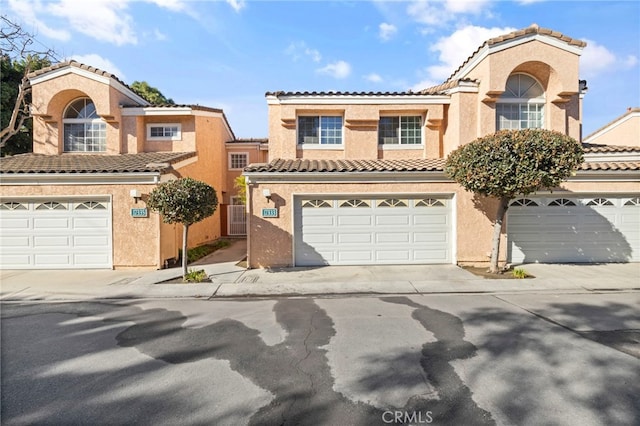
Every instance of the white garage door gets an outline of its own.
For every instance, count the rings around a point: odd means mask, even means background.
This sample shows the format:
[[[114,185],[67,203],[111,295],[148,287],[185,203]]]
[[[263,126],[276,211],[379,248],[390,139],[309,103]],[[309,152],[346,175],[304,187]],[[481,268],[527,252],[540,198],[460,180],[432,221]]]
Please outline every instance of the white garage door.
[[[439,196],[392,198],[375,198],[364,196],[352,196],[348,198],[335,198],[329,197],[297,199],[295,205],[295,262],[296,266],[331,265],[402,264],[432,264],[452,262],[452,240],[451,199]]]
[[[520,263],[545,262],[550,263],[568,263],[617,262],[640,261],[640,198],[603,195],[588,197],[570,197],[564,196],[539,197],[515,200],[508,210],[507,230],[508,236],[508,255],[511,262]]]
[[[57,269],[112,268],[112,251],[111,206],[107,198],[77,200],[54,199],[42,200],[3,200],[0,204],[0,264],[3,269]]]

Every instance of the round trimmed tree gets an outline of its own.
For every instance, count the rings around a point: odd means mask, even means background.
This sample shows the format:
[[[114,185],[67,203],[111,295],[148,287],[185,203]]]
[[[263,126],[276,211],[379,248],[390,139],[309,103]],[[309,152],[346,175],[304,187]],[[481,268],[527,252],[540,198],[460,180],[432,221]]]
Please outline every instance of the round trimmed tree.
[[[480,195],[497,198],[499,203],[495,219],[490,266],[490,272],[494,273],[498,272],[498,259],[500,238],[502,226],[510,201],[519,196],[524,196],[543,189],[553,189],[574,173],[583,160],[583,151],[581,145],[574,139],[559,132],[539,129],[526,129],[522,130],[503,130],[480,138],[453,151],[446,160],[445,173],[467,190]]]
[[[218,205],[218,199],[214,188],[203,182],[188,177],[169,181],[161,184],[150,193],[146,203],[150,210],[157,212],[162,216],[164,222],[169,224],[178,223],[183,223],[182,265],[183,277],[187,275],[187,242],[189,226],[213,215]]]

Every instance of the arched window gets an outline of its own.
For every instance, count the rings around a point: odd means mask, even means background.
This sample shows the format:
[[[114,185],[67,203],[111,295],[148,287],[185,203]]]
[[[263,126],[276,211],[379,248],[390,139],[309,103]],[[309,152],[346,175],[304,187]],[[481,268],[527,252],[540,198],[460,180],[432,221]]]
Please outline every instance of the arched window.
[[[80,98],[72,102],[66,109],[63,120],[64,128],[64,152],[102,152],[106,151],[106,124],[97,114],[94,103],[88,98]]]
[[[505,91],[498,100],[496,104],[496,130],[511,129],[543,128],[543,113],[545,100],[543,88],[535,79],[525,74],[512,74],[507,81]]]

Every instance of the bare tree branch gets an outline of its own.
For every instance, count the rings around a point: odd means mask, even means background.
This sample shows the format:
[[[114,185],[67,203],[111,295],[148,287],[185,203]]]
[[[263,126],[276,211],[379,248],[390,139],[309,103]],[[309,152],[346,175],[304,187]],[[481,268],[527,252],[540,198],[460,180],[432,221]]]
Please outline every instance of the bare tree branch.
[[[0,52],[3,61],[8,61],[12,67],[17,61],[23,65],[22,78],[18,86],[18,91],[9,122],[0,130],[0,148],[4,148],[8,140],[23,129],[25,121],[31,118],[30,107],[30,100],[31,86],[27,76],[32,71],[35,64],[41,64],[45,61],[51,61],[56,59],[56,54],[54,50],[43,46],[40,50],[34,46],[37,42],[34,35],[23,29],[21,25],[11,21],[8,17],[3,15],[0,19]]]

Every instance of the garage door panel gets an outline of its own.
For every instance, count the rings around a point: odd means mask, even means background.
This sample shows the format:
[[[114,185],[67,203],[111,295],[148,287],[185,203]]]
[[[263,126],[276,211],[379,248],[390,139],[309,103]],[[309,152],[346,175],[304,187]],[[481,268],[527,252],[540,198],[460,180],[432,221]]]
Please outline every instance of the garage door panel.
[[[26,254],[13,254],[2,251],[1,256],[3,264],[15,265],[16,267],[21,266],[26,267],[33,263],[30,255]]]
[[[71,224],[71,219],[67,217],[36,217],[33,221],[33,229],[37,231],[38,230],[54,230],[69,229]],[[46,213],[50,212],[44,211]]]
[[[108,218],[89,218],[83,217],[81,218],[74,218],[73,225],[75,229],[104,229],[108,228],[109,224]]]
[[[366,215],[356,215],[352,216],[348,215],[339,215],[337,218],[337,224],[340,226],[367,226],[371,225],[371,217]]]
[[[300,207],[304,201],[296,200],[294,214],[295,261],[296,265],[346,264],[369,264],[447,263],[451,262],[451,227],[449,202],[443,199],[439,202],[444,205],[422,205],[416,207],[418,201],[411,198],[403,198],[401,204],[388,199],[375,199],[355,195],[348,200],[368,199],[367,206],[354,207],[354,203],[341,199],[329,201],[334,208],[317,209]],[[318,234],[335,235],[334,239],[317,237]],[[439,253],[437,256],[427,254],[431,249]]]
[[[418,226],[422,225],[431,226],[445,226],[449,224],[448,217],[445,215],[440,213],[436,214],[427,215],[423,214],[414,216],[413,219],[413,224]]]
[[[36,265],[53,267],[56,266],[66,266],[72,263],[72,258],[71,254],[63,253],[41,253],[39,254],[35,254],[34,258]]]
[[[377,226],[395,226],[399,225],[404,226],[410,225],[411,221],[408,215],[397,216],[385,215],[380,215],[375,217],[375,222]]]
[[[371,251],[360,250],[358,251],[341,250],[338,254],[337,259],[341,262],[347,263],[356,262],[361,262],[365,264],[369,264],[373,261],[373,257]],[[330,262],[332,260],[326,259]]]
[[[339,233],[338,236],[338,242],[342,244],[370,244],[372,241],[372,233]]]
[[[390,233],[383,233],[377,232],[375,241],[378,243],[410,243],[411,239],[410,233],[406,232]]]
[[[617,262],[640,261],[640,226],[627,223],[627,213],[622,198],[613,196],[602,196],[609,201],[608,205],[590,206],[588,199],[571,199],[576,205],[568,208],[561,206],[544,206],[552,198],[531,198],[538,206],[520,207],[509,209],[507,215],[508,255],[511,262]],[[636,221],[640,224],[640,215],[634,214],[628,219],[632,222]]]
[[[334,217],[329,215],[318,215],[316,216],[310,216],[304,217],[302,224],[303,227],[326,226],[334,226]]]
[[[29,218],[11,217],[6,214],[2,214],[4,215],[0,215],[0,229],[4,231],[5,230],[11,231],[14,230],[27,230],[31,228],[31,222]]]
[[[397,262],[404,263],[408,262],[413,259],[409,250],[399,250],[380,250],[376,251],[376,260],[379,262]]]
[[[73,246],[77,248],[92,247],[103,247],[108,246],[109,242],[109,237],[105,235],[81,235],[73,237]]]
[[[314,233],[312,234],[306,234],[304,240],[305,243],[312,244],[331,244],[335,243],[334,234],[330,233]]]
[[[71,247],[70,240],[72,239],[68,236],[57,235],[55,236],[34,236],[33,241],[33,248],[64,248]]]
[[[448,234],[444,232],[413,232],[413,241],[417,243],[422,243],[435,242],[446,243],[449,241]]]
[[[25,248],[30,246],[30,238],[27,236],[8,236],[2,235],[0,238],[2,239],[2,243],[1,243],[3,247],[18,248]]]
[[[110,202],[105,199],[98,200],[104,208],[79,210],[71,209],[77,202],[66,199],[52,199],[51,201],[35,200],[26,200],[20,202],[25,208],[13,211],[3,211],[0,215],[0,247],[1,251],[0,266],[5,269],[62,269],[85,268],[112,268],[112,239]],[[44,206],[67,205],[68,209],[37,208]]]

